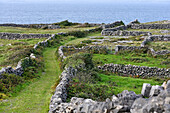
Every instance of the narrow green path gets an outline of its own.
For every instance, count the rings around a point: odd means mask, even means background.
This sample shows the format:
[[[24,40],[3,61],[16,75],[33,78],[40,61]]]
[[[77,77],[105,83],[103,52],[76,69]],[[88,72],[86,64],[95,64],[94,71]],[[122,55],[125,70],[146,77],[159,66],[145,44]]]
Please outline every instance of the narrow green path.
[[[51,86],[53,86],[61,72],[59,66],[58,62],[56,60],[55,53],[57,49],[58,48],[46,48],[43,53],[44,58],[45,62],[45,73],[40,73],[41,78],[33,82],[23,90],[15,97],[10,98],[8,101],[9,102],[4,102],[0,103],[0,113],[47,113],[48,111],[48,105],[50,101],[50,99],[52,95],[51,90]]]

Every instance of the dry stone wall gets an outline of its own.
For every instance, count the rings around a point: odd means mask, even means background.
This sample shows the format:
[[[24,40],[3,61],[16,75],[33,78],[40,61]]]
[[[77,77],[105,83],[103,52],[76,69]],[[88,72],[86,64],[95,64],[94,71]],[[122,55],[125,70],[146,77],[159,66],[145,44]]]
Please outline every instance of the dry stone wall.
[[[170,80],[166,83],[165,84],[164,82],[162,86],[155,85],[157,86],[151,86],[150,84],[144,83],[142,89],[141,94],[137,95],[135,92],[131,91],[124,90],[123,92],[117,95],[113,95],[110,100],[108,97],[105,102],[98,102],[91,99],[86,99],[82,98],[72,97],[70,102],[66,103],[67,95],[67,87],[72,78],[77,75],[76,74],[77,70],[71,67],[69,67],[64,70],[60,77],[61,79],[59,84],[56,88],[56,90],[53,96],[52,96],[49,108],[49,113],[97,113],[95,112],[102,113],[146,113],[153,112],[162,113],[166,113],[170,112],[170,105],[169,107],[170,99],[169,101],[170,95]],[[150,97],[148,99],[144,98],[146,97]]]
[[[132,51],[137,50],[148,50],[148,48],[147,47],[133,46],[127,46],[117,45],[115,48],[115,53],[117,53],[122,50],[124,51],[128,50]]]
[[[165,55],[170,54],[170,51],[168,50],[156,51],[152,48],[149,48],[153,56],[161,55]]]
[[[125,24],[121,21],[117,21],[115,22],[110,24],[106,24],[102,26],[103,29],[112,28],[118,26],[123,25]]]
[[[57,29],[61,27],[59,25],[49,24],[0,24],[0,26],[11,27],[16,27],[29,28],[40,28],[38,29],[42,28],[53,29]]]
[[[8,39],[12,40],[19,39],[28,39],[33,38],[31,39],[40,38],[47,38],[51,37],[51,34],[27,34],[13,33],[0,33],[0,39]]]
[[[141,35],[148,36],[153,35],[149,32],[145,32],[137,31],[133,31],[121,30],[113,31],[115,30],[112,31],[109,29],[105,30],[103,30],[102,33],[102,35],[107,36],[140,36]],[[108,31],[107,32],[107,30],[108,30]]]
[[[128,25],[128,28],[135,29],[170,29],[170,24],[132,24]]]
[[[130,75],[133,76],[150,77],[154,77],[154,76],[158,77],[162,77],[162,78],[166,77],[170,77],[170,68],[167,69],[163,68],[150,67],[144,66],[140,66],[130,65],[116,64],[110,63],[112,64],[106,64],[103,66],[98,66],[98,70],[99,69],[103,71],[108,71],[113,73],[117,73],[128,76]]]
[[[109,51],[108,47],[106,46],[84,46],[81,48],[77,48],[73,46],[60,46],[58,50],[58,53],[61,59],[65,59],[66,57],[64,54],[64,50],[68,50],[69,52],[69,49],[75,49],[73,50],[79,52],[84,51],[90,51],[88,52],[92,51],[96,51],[94,52],[99,53],[102,51]]]
[[[170,35],[154,35],[150,36],[144,39],[144,40],[141,45],[143,47],[148,43],[154,41],[170,41]]]

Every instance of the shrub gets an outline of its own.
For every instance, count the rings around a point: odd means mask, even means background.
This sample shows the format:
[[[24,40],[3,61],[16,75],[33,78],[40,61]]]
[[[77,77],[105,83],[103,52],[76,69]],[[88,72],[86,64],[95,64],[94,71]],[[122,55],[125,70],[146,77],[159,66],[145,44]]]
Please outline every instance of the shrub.
[[[90,69],[93,68],[94,64],[93,66],[92,57],[92,55],[88,53],[76,53],[78,54],[74,54],[71,56],[66,58],[62,64],[61,68],[62,67],[63,69],[66,65],[66,67],[70,66],[75,67],[80,65],[84,65],[85,67]]]
[[[88,33],[85,31],[70,31],[72,32],[68,32],[69,37],[70,36],[73,36],[79,38],[81,38],[87,36]]]
[[[10,74],[4,73],[1,75],[0,84],[0,92],[6,93],[12,90],[12,88],[18,85],[19,84],[24,82],[24,79],[22,77],[14,75],[15,74]]]
[[[66,26],[78,25],[78,23],[74,23],[67,21],[69,20],[65,20],[58,23],[55,23],[55,25]]]
[[[79,81],[81,82],[77,82],[73,81],[74,82],[70,82],[68,89],[68,96],[67,100],[68,102],[71,98],[72,97],[78,97],[87,99],[88,98],[99,101],[103,101],[107,98],[112,96],[114,94],[113,90],[113,86],[109,85],[111,86],[103,84],[90,84],[86,83]]]
[[[88,44],[92,43],[92,40],[85,40],[81,42],[83,43],[87,43]]]

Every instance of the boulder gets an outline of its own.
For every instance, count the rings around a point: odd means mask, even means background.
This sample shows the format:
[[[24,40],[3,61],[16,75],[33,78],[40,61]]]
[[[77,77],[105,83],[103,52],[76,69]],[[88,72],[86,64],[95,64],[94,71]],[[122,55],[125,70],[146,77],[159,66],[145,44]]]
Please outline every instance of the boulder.
[[[166,87],[166,89],[169,89],[170,87],[170,80],[168,80]]]
[[[146,83],[144,83],[142,89],[141,94],[145,97],[149,97],[150,91],[152,86],[150,84]]]
[[[153,88],[151,88],[149,96],[151,97],[154,96],[158,96],[161,92],[162,90],[163,92],[163,87],[158,85],[154,86],[151,87]]]

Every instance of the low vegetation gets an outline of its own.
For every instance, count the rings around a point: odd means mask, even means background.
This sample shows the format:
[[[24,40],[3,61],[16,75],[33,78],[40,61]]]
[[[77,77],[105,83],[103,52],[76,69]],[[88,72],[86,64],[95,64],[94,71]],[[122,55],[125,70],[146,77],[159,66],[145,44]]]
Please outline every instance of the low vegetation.
[[[9,101],[4,101],[0,102],[0,112],[22,112],[43,113],[48,112],[49,108],[49,101],[55,90],[55,88],[59,82],[59,76],[64,68],[71,66],[77,69],[77,75],[70,82],[68,86],[68,95],[67,102],[74,96],[82,98],[88,98],[99,101],[104,101],[105,99],[122,92],[124,90],[133,91],[140,95],[143,83],[149,83],[152,85],[161,85],[166,79],[155,78],[143,79],[134,76],[132,77],[124,77],[119,75],[119,73],[115,73],[103,72],[97,69],[96,70],[96,66],[110,63],[119,64],[129,64],[134,65],[154,67],[165,68],[170,68],[170,59],[169,55],[161,56],[152,56],[150,52],[145,50],[141,51],[136,50],[134,51],[121,51],[114,55],[114,50],[113,50],[116,45],[139,46],[144,39],[142,36],[118,37],[106,37],[100,36],[101,29],[97,29],[99,30],[95,32],[82,31],[84,30],[91,29],[95,28],[86,23],[83,27],[78,23],[72,23],[67,20],[59,23],[55,23],[56,25],[60,25],[61,29],[52,30],[44,29],[23,28],[7,27],[0,27],[0,32],[21,33],[39,33],[44,34],[49,33],[51,34],[59,32],[68,32],[68,35],[56,36],[54,40],[49,41],[50,45],[45,49],[40,47],[36,50],[31,50],[35,43],[46,39],[34,39],[12,40],[6,40],[0,39],[0,68],[6,66],[10,65],[14,67],[20,59],[24,58],[30,55],[30,53],[34,53],[36,55],[36,59],[32,59],[28,67],[25,62],[24,70],[24,74],[22,76],[18,76],[11,74],[10,75],[6,73],[2,74],[2,78],[0,80],[0,99],[9,99]],[[78,50],[76,51],[70,47],[68,50],[64,50],[64,55],[68,57],[62,61],[57,57],[59,56],[57,52],[59,46],[66,45],[74,46],[78,48],[89,45],[105,45],[109,46],[109,50],[103,49]],[[149,47],[152,47],[156,50],[169,50],[169,42],[153,42],[148,44]],[[97,42],[100,40],[106,40],[99,44],[93,44],[93,42]],[[156,31],[151,31],[156,33],[161,32],[158,30]],[[132,41],[130,42],[119,42],[121,41]]]
[[[120,52],[117,54],[110,54],[106,55],[100,54],[94,54],[93,56],[93,60],[94,64],[98,65],[102,65],[111,63],[118,64],[123,64],[127,65],[132,64],[130,65],[146,66],[151,67],[166,68],[170,68],[170,65],[168,64],[162,63],[164,62],[168,62],[170,61],[169,56],[170,55],[164,56],[152,56],[151,54],[147,53],[132,52],[128,51],[123,51],[125,52]]]
[[[43,38],[39,39],[28,39],[14,40],[10,40],[0,39],[0,54],[1,52],[0,57],[0,68],[3,67],[10,66],[8,65],[15,67],[19,61],[21,59],[29,56],[32,51],[33,53],[32,49],[34,45],[40,41],[46,40],[44,39],[46,38]]]
[[[124,90],[134,91],[135,93],[140,94],[141,92],[142,87],[143,83],[149,83],[153,85],[161,85],[163,81],[163,80],[156,81],[156,78],[155,80],[153,79],[149,80],[136,78],[126,77],[117,76],[117,74],[112,74],[108,73],[104,74],[105,73],[100,73],[93,71],[94,72],[88,71],[88,73],[87,74],[87,69],[85,72],[83,71],[78,72],[78,76],[73,79],[73,81],[71,81],[68,90],[68,97],[67,101],[69,101],[71,98],[72,97],[86,98],[86,99],[88,98],[99,101],[105,101],[106,98],[110,98],[113,95],[115,95],[122,92]]]

